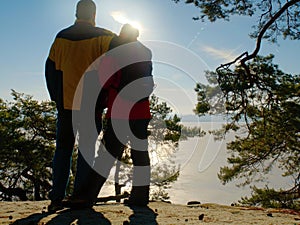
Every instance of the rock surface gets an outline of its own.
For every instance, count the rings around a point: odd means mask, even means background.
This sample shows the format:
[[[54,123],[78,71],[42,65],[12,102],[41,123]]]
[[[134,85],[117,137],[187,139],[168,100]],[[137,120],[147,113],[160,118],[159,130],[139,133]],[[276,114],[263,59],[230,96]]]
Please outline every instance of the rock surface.
[[[51,214],[47,213],[46,208],[50,201],[27,202],[0,202],[0,224],[35,225],[64,225],[68,224],[73,225],[82,224],[86,225],[103,224],[122,225],[120,224],[143,225],[148,225],[159,224],[163,225],[198,224],[207,224],[211,225],[216,224],[264,224],[262,225],[279,224],[300,225],[300,212],[289,210],[281,210],[257,208],[251,208],[232,206],[226,206],[214,204],[202,204],[197,206],[193,205],[189,206],[171,204],[162,202],[150,202],[149,207],[139,208],[130,208],[120,203],[107,203],[94,206],[93,209],[79,210],[73,210],[65,209]],[[271,212],[272,217],[268,216]]]

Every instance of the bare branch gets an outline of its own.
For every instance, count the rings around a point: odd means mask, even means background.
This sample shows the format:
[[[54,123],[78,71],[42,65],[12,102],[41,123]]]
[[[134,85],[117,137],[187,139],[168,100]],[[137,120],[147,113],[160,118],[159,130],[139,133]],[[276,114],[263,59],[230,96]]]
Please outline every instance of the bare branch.
[[[249,55],[248,52],[245,52],[239,56],[234,60],[230,62],[219,66],[216,70],[216,71],[220,70],[218,69],[227,68],[233,64],[240,60],[241,65],[244,67],[248,75],[251,75],[250,72],[245,64],[247,61],[252,59],[256,57],[260,49],[262,40],[266,32],[270,27],[273,23],[276,23],[276,21],[281,15],[287,11],[289,7],[299,2],[300,2],[300,0],[291,0],[293,1],[288,1],[279,11],[272,16],[271,17],[268,22],[264,25],[258,35],[256,42],[256,46],[253,52]]]
[[[234,60],[228,63],[224,64],[222,64],[218,67],[217,68],[216,70],[218,71],[219,69],[226,68],[230,67],[231,65],[236,63],[237,62],[242,58],[245,56],[248,57],[248,52],[245,52],[243,53]]]
[[[249,55],[241,60],[242,61],[241,63],[245,62],[256,57],[260,49],[262,39],[265,33],[270,26],[291,6],[297,3],[298,2],[300,2],[300,0],[293,0],[289,2],[288,2],[272,17],[270,19],[263,27],[259,34],[257,38],[256,47],[252,54]]]

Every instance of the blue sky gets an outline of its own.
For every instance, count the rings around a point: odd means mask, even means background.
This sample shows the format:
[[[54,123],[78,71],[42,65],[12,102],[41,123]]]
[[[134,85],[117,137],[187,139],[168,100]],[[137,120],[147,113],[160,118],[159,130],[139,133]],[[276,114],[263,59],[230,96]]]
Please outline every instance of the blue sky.
[[[125,1],[119,0],[95,0],[98,9],[96,22],[97,26],[107,28],[118,34],[121,24],[113,15],[120,15],[130,21],[136,21],[142,26],[140,40],[147,45],[149,40],[158,43],[165,43],[176,46],[176,54],[171,52],[167,55],[166,64],[155,62],[156,53],[154,50],[154,75],[157,85],[155,92],[160,98],[168,102],[179,115],[192,114],[192,109],[196,102],[196,97],[193,89],[197,81],[204,81],[204,70],[212,70],[221,63],[227,62],[246,50],[252,52],[255,46],[255,40],[250,39],[248,35],[251,30],[251,26],[255,24],[256,18],[234,17],[228,22],[218,21],[214,23],[207,22],[193,21],[191,17],[199,15],[197,9],[191,5],[182,4],[176,4],[170,0],[154,0],[150,1],[142,0],[129,0]],[[78,0],[28,0],[26,1],[0,1],[0,8],[1,38],[0,47],[1,51],[0,56],[0,97],[10,100],[10,89],[32,95],[37,99],[44,100],[49,99],[45,84],[44,75],[44,64],[55,36],[58,31],[74,23],[75,19],[75,7]],[[279,41],[278,44],[263,43],[260,54],[275,54],[275,60],[285,72],[299,73],[299,63],[298,55],[300,51],[299,41]],[[174,68],[177,66],[168,64],[172,57],[185,62],[185,68]],[[199,72],[191,76],[186,71],[192,66]],[[193,55],[195,61],[188,57],[184,57],[185,53]]]

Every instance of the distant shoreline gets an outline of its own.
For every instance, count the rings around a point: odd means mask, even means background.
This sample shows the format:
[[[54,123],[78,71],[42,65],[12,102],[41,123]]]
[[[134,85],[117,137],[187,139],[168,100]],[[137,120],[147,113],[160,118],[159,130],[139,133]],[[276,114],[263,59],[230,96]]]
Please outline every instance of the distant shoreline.
[[[181,121],[182,123],[189,122],[221,122],[226,122],[226,120],[225,115],[210,115],[200,116],[200,117],[196,115],[190,114],[186,115],[181,115]]]

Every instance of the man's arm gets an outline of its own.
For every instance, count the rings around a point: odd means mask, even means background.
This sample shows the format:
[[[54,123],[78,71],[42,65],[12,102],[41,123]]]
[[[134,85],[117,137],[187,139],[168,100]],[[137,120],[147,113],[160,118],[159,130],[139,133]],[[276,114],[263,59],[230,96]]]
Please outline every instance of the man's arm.
[[[48,57],[46,61],[45,70],[45,76],[47,88],[49,93],[50,97],[51,100],[56,102],[57,101],[57,97],[58,79],[58,75],[55,66],[55,62],[54,62]]]

